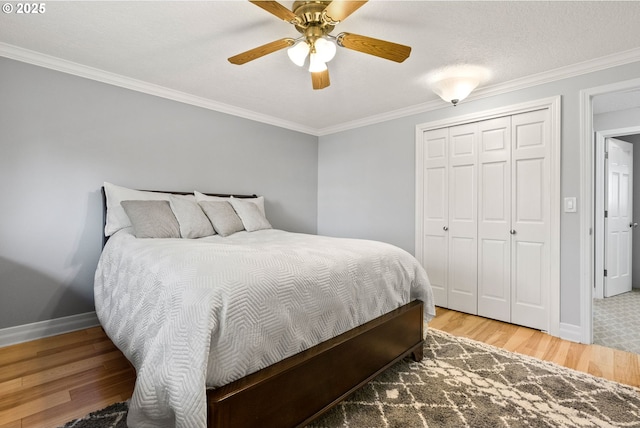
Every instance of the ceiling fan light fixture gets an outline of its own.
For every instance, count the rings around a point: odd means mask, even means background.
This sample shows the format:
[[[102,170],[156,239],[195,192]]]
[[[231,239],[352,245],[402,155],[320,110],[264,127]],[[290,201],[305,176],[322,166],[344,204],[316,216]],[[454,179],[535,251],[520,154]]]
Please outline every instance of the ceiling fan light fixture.
[[[318,38],[314,44],[316,53],[322,62],[326,63],[332,60],[335,56],[337,48],[335,44],[331,41],[325,38]]]
[[[485,81],[489,78],[490,74],[488,70],[482,67],[469,65],[461,65],[444,68],[431,73],[428,78],[429,85],[433,92],[445,101],[451,103],[455,106],[461,101],[468,97],[473,90],[481,83]]]
[[[296,44],[287,50],[288,55],[292,62],[298,66],[302,67],[304,65],[307,55],[309,54],[310,48],[309,44],[305,41],[301,41]]]
[[[327,66],[326,64],[317,53],[311,53],[310,56],[310,60],[309,71],[312,72],[321,72],[327,70]]]
[[[411,47],[388,41],[351,33],[341,33],[337,36],[330,35],[336,26],[369,1],[367,0],[295,0],[289,8],[276,0],[250,0],[250,2],[276,17],[294,26],[301,36],[296,39],[285,37],[227,58],[231,64],[241,65],[286,48],[292,62],[301,67],[305,65],[309,55],[309,65],[308,70],[312,73],[312,89],[322,89],[328,87],[330,83],[327,63],[333,59],[337,50],[337,46],[399,63],[407,59],[411,51]]]

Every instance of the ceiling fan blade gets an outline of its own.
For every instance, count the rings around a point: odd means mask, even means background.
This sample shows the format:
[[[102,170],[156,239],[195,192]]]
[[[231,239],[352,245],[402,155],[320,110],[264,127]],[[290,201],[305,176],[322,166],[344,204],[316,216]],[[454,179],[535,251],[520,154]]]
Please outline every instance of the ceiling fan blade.
[[[345,19],[359,8],[365,4],[369,0],[359,1],[334,0],[324,9],[324,15],[329,22],[336,24],[344,20]]]
[[[241,65],[261,57],[293,45],[295,43],[294,39],[288,38],[283,38],[252,49],[229,58],[228,61],[234,64]]]
[[[250,2],[260,7],[266,11],[285,21],[289,23],[296,20],[296,15],[290,10],[276,1],[250,0]]]
[[[329,71],[327,70],[319,72],[311,72],[312,80],[312,85],[314,90],[324,89],[330,85]]]
[[[349,33],[342,33],[337,36],[336,40],[339,45],[346,48],[376,56],[397,62],[402,62],[409,57],[411,51],[411,47],[390,42],[365,36]]]

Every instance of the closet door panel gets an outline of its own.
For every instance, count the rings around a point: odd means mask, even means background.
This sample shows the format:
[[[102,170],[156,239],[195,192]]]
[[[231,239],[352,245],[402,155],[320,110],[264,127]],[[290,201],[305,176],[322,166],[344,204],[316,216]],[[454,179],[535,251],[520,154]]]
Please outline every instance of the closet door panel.
[[[422,264],[428,274],[434,293],[435,303],[440,306],[448,307],[447,298],[447,250],[448,246],[447,235],[443,228],[448,222],[448,195],[446,194],[447,176],[445,167],[433,167],[426,169],[424,177],[426,190],[424,211],[425,215],[425,222],[424,229],[425,233]]]
[[[477,273],[475,259],[477,252],[476,243],[475,239],[459,237],[453,237],[449,243],[450,249],[449,272],[449,308],[455,310],[467,313],[477,314]]]
[[[510,322],[510,267],[509,265],[510,253],[508,240],[494,240],[485,238],[480,241],[479,280],[479,291],[478,314],[482,316],[507,322]]]
[[[473,314],[477,314],[477,149],[478,145],[477,136],[477,124],[473,123],[449,128],[449,186],[448,259],[449,268],[448,289],[448,298],[449,308]]]
[[[550,172],[549,168],[550,148],[550,123],[548,110],[540,110],[512,116],[512,132],[513,136],[512,155],[512,289],[512,323],[544,330],[548,328],[548,290],[550,266],[549,254],[550,228]]]
[[[537,310],[544,305],[544,294],[541,287],[542,279],[542,268],[544,264],[544,245],[539,242],[530,242],[518,240],[514,247],[515,259],[513,297],[514,303],[520,308],[528,308],[533,310]]]
[[[478,228],[478,314],[490,318],[510,322],[511,310],[511,271],[510,267],[511,245],[510,225],[511,221],[511,169],[510,165],[511,149],[511,123],[510,116],[479,122],[479,159]]]
[[[447,308],[448,307],[447,298],[447,278],[448,274],[447,269],[447,255],[446,251],[447,245],[446,238],[443,236],[426,235],[424,239],[424,248],[423,252],[424,258],[422,265],[427,273],[431,284],[436,305]]]
[[[423,255],[422,265],[428,274],[433,290],[435,304],[439,306],[448,307],[448,263],[447,259],[448,249],[448,235],[446,231],[449,216],[448,209],[448,129],[445,128],[424,132],[423,137],[424,159],[424,181],[423,185],[424,191]]]

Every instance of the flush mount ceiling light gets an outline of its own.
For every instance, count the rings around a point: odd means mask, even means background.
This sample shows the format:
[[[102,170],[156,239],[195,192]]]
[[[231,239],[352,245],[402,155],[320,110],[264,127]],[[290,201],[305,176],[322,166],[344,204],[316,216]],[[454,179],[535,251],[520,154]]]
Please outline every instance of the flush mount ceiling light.
[[[455,106],[464,99],[480,84],[488,80],[490,74],[487,69],[479,66],[469,65],[460,65],[456,66],[452,66],[437,70],[429,74],[427,78],[430,88],[446,102],[450,102]]]
[[[313,89],[322,89],[330,85],[327,63],[332,60],[336,53],[336,45],[397,62],[402,62],[410,56],[411,47],[386,41],[349,33],[341,33],[335,37],[330,34],[336,26],[368,1],[340,0],[319,0],[293,1],[292,11],[276,1],[249,1],[283,20],[294,25],[297,31],[303,35],[297,39],[285,38],[274,41],[234,56],[228,59],[231,63],[239,65],[288,47],[287,53],[292,62],[301,67],[305,65],[307,56],[312,79]]]

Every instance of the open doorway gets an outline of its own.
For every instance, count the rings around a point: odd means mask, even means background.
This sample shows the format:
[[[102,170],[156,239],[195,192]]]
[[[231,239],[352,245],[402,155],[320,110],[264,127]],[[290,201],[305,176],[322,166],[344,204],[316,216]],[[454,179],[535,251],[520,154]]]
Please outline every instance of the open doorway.
[[[640,354],[640,330],[638,326],[640,310],[640,239],[635,218],[640,214],[640,89],[635,89],[600,94],[593,97],[594,162],[593,205],[594,234],[593,247],[593,281],[591,313],[593,343]],[[635,146],[636,156],[632,154]]]
[[[595,137],[595,209],[594,213],[595,225],[595,262],[594,277],[595,283],[592,306],[593,316],[593,343],[604,346],[640,354],[640,331],[637,327],[640,320],[640,271],[633,272],[633,267],[640,268],[640,237],[637,232],[637,223],[635,219],[640,211],[640,114],[637,114],[638,125],[622,130],[611,130],[597,131]],[[601,120],[594,120],[594,128],[602,127]],[[594,119],[598,119],[596,112],[594,108]],[[633,157],[634,145],[637,155]]]

